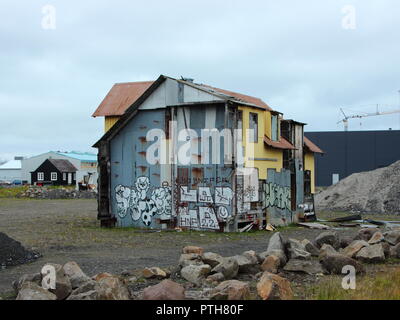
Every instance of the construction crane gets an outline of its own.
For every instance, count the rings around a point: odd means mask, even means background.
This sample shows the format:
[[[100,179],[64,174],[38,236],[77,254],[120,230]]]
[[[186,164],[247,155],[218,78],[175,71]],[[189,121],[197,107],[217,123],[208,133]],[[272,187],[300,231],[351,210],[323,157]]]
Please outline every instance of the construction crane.
[[[358,118],[362,118],[374,116],[386,115],[391,114],[400,113],[400,109],[398,109],[390,111],[385,111],[383,112],[379,111],[379,105],[377,105],[377,111],[372,113],[366,113],[350,115],[351,116],[346,115],[342,108],[340,108],[342,115],[343,113],[344,118],[338,122],[336,123],[338,124],[343,122],[345,131],[348,131],[348,120],[351,119]]]

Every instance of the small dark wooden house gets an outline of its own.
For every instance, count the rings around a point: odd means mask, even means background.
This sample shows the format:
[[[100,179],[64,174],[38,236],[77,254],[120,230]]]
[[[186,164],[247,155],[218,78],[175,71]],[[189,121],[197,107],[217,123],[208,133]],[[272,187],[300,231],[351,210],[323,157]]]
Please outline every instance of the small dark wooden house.
[[[77,169],[70,161],[62,159],[46,159],[35,171],[31,172],[31,180],[33,185],[76,185],[76,175]]]

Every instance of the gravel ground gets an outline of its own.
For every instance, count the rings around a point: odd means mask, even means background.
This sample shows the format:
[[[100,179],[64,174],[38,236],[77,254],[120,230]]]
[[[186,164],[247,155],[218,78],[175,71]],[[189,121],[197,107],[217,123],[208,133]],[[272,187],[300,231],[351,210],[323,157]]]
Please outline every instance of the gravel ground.
[[[146,267],[156,266],[165,267],[175,266],[181,253],[181,248],[186,245],[197,245],[202,247],[207,251],[217,252],[224,256],[239,254],[246,250],[265,251],[271,234],[265,231],[239,234],[196,232],[145,232],[128,228],[101,229],[96,218],[96,211],[97,205],[95,200],[40,200],[0,199],[0,231],[20,242],[25,248],[39,252],[44,256],[35,262],[0,270],[0,295],[9,292],[11,288],[11,282],[26,273],[39,272],[41,267],[47,262],[64,264],[69,261],[76,261],[89,276],[101,272],[120,273],[125,270],[136,270]],[[313,239],[322,231],[303,228],[286,227],[281,230],[282,235],[302,240],[303,238]],[[356,234],[357,229],[337,230],[347,236]]]

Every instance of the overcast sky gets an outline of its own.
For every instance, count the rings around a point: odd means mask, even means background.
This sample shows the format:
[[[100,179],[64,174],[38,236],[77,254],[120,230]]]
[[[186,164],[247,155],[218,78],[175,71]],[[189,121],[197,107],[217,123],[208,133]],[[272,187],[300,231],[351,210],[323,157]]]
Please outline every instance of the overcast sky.
[[[0,9],[0,159],[10,159],[16,155],[28,156],[52,150],[97,151],[90,146],[103,134],[103,118],[90,117],[115,82],[154,80],[161,74],[176,77],[182,76],[194,78],[198,82],[259,97],[286,117],[308,123],[307,131],[343,130],[343,126],[336,123],[340,120],[340,107],[345,107],[350,115],[354,111],[374,112],[376,103],[383,104],[382,110],[399,109],[400,69],[400,4],[398,0],[322,0],[198,1],[143,1],[1,0]],[[350,121],[350,130],[400,129],[400,114]],[[52,5],[56,9],[55,29],[43,29],[54,25],[42,11],[44,5]],[[352,19],[352,7],[356,18]]]

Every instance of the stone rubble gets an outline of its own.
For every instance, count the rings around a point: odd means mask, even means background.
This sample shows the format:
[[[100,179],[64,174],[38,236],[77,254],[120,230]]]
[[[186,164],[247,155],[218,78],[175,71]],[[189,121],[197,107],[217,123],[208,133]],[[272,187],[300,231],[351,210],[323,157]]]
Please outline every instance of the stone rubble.
[[[12,284],[19,300],[128,300],[133,299],[156,300],[181,300],[185,299],[218,300],[239,300],[252,299],[273,300],[278,299],[283,300],[294,299],[290,281],[297,274],[304,274],[318,278],[324,274],[334,274],[341,275],[344,267],[352,265],[358,274],[367,272],[364,264],[384,262],[388,258],[400,258],[400,235],[398,230],[393,230],[383,233],[379,230],[361,229],[355,238],[342,241],[336,232],[323,231],[313,240],[284,239],[279,232],[275,232],[271,237],[265,251],[259,253],[249,250],[235,256],[225,257],[213,252],[205,252],[203,248],[192,246],[184,247],[175,267],[171,269],[162,269],[158,267],[148,267],[143,269],[140,275],[125,271],[119,276],[104,272],[91,277],[85,274],[76,262],[71,261],[63,265],[47,263],[56,269],[56,288],[47,290],[42,287],[42,280],[47,275],[38,273],[24,275]]]

